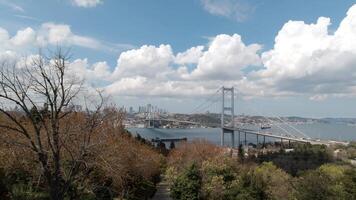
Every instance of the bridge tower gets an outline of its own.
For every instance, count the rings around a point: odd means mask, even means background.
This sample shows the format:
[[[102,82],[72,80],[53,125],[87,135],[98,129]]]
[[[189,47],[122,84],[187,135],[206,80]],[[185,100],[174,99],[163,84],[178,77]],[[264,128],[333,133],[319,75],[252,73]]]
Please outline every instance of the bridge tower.
[[[146,119],[147,121],[147,128],[154,128],[154,114],[153,109],[151,105],[152,104],[148,104],[146,109],[147,109]]]
[[[222,87],[222,102],[221,123],[221,146],[225,146],[225,134],[230,134],[231,136],[231,147],[234,148],[235,146],[234,119],[234,87],[229,88],[225,87]]]

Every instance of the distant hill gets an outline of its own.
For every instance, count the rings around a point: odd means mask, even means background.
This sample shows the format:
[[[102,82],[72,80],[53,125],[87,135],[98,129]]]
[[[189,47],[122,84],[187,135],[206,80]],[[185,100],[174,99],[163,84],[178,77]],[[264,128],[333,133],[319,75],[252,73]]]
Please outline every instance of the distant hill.
[[[307,118],[295,116],[283,117],[275,117],[255,116],[243,115],[239,115],[234,119],[241,123],[254,124],[266,123],[270,123],[271,121],[276,122],[282,122],[299,123],[318,123],[343,124],[347,124],[356,125],[356,118],[319,118],[321,119],[315,118]],[[183,119],[196,122],[203,124],[219,124],[220,122],[220,114],[218,113],[203,113],[201,114],[174,114],[173,116],[178,119]]]

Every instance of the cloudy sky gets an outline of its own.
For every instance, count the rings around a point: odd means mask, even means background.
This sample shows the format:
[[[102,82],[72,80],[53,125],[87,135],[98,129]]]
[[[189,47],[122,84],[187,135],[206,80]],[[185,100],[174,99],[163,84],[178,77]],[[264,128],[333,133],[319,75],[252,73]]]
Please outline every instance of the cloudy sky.
[[[135,106],[142,104],[153,103],[174,112],[189,112],[222,86],[234,86],[238,92],[237,113],[251,114],[320,117],[356,117],[356,1],[346,0],[181,0],[6,0],[0,0],[0,60],[17,58],[34,54],[41,48],[59,45],[70,48],[73,54],[70,64],[70,72],[86,80],[88,87],[104,89],[118,105]]]

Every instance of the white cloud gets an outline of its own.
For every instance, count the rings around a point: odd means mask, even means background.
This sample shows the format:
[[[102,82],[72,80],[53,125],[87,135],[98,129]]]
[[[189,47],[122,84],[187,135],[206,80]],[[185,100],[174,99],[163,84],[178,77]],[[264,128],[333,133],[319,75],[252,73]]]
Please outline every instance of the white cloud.
[[[149,46],[144,46],[138,49],[123,53],[120,57],[115,73],[120,75],[112,79],[113,84],[108,87],[111,93],[116,94],[169,96],[173,95],[204,94],[214,91],[213,88],[223,85],[233,85],[239,88],[239,93],[247,97],[255,97],[264,96],[277,97],[301,95],[307,95],[311,100],[320,101],[332,96],[339,97],[352,96],[356,95],[356,5],[349,9],[347,15],[334,33],[329,32],[330,18],[320,17],[315,24],[307,24],[302,21],[288,21],[281,29],[275,39],[275,44],[273,48],[261,53],[260,59],[261,44],[252,44],[246,45],[238,34],[226,35],[222,34],[214,37],[206,47],[200,46],[191,48],[184,52],[173,54],[170,45],[164,45],[159,47]],[[252,65],[263,66],[252,71],[245,69]],[[194,64],[193,69],[189,68],[184,64]],[[132,83],[132,88],[126,85]],[[159,55],[159,51],[166,52]]]
[[[201,0],[204,9],[208,12],[214,15],[226,17],[235,20],[240,21],[244,21],[247,17],[253,10],[245,1],[241,0]]]
[[[33,43],[36,39],[36,32],[31,28],[29,27],[22,30],[19,30],[16,35],[12,38],[11,37],[11,41],[14,45],[18,46],[22,46],[26,45],[33,44]]]
[[[24,51],[25,50],[30,46],[31,46],[35,45],[36,41],[36,32],[31,28],[27,28],[17,31],[16,35],[15,35],[11,37],[9,33],[6,29],[0,27],[0,43],[1,43],[0,47],[0,51],[15,51],[19,53]]]
[[[71,0],[73,5],[80,7],[88,8],[90,7],[94,7],[98,6],[98,5],[103,3],[103,0]]]
[[[197,63],[199,59],[203,54],[203,52],[204,46],[196,46],[198,47],[193,47],[184,52],[180,53],[177,54],[175,61],[175,63],[180,64],[192,64]]]
[[[7,50],[15,50],[19,52],[23,52],[28,53],[28,49],[38,49],[38,47],[45,47],[49,45],[72,46],[77,46],[97,50],[116,53],[128,49],[133,48],[133,46],[128,44],[114,44],[106,42],[90,37],[81,35],[74,33],[69,25],[65,24],[58,24],[50,22],[42,24],[39,29],[35,30],[30,27],[25,28],[17,31],[16,35],[11,36],[6,29],[0,27],[0,43],[1,41],[0,49]]]
[[[0,41],[3,42],[7,41],[9,38],[9,34],[7,30],[3,28],[0,27]]]
[[[182,97],[187,96],[205,95],[216,90],[217,87],[224,83],[232,85],[238,83],[242,77],[241,72],[242,69],[251,65],[257,65],[261,63],[260,59],[257,53],[262,46],[255,44],[246,46],[241,40],[239,35],[235,34],[233,35],[219,35],[212,39],[212,40],[204,52],[205,46],[193,47],[184,52],[173,54],[172,49],[170,45],[150,46],[145,45],[137,49],[130,50],[122,53],[119,57],[117,65],[111,78],[112,82],[107,88],[108,92],[114,95],[145,96],[163,96],[167,97],[176,96]],[[190,72],[184,64],[195,64],[195,69]]]
[[[345,17],[333,35],[329,33],[330,18],[320,17],[315,24],[306,24],[301,21],[290,21],[285,24],[279,32],[275,40],[274,48],[262,54],[263,63],[266,68],[257,72],[253,76],[258,83],[274,89],[278,91],[290,92],[296,94],[309,94],[313,100],[321,100],[326,98],[326,94],[338,95],[343,94],[355,95],[352,90],[356,83],[356,5],[349,9],[346,17]]]
[[[171,70],[170,65],[174,58],[174,56],[170,45],[161,45],[158,47],[145,45],[140,48],[127,51],[122,53],[119,57],[117,62],[117,66],[113,74],[113,79],[117,79],[123,77],[141,76],[154,79],[163,76]]]
[[[97,49],[104,49],[105,47],[101,42],[93,38],[85,36],[78,35],[73,33],[71,30],[70,26],[65,24],[57,24],[49,22],[47,23],[42,24],[41,28],[39,31],[38,41],[42,44],[46,44],[46,43],[54,45],[73,45],[80,46],[88,48]]]
[[[275,43],[272,49],[262,52],[262,45],[254,43],[246,45],[238,34],[229,35],[221,34],[214,37],[204,46],[195,46],[175,54],[169,44],[163,44],[158,46],[146,45],[120,53],[115,68],[110,68],[106,62],[101,62],[90,64],[88,59],[77,59],[70,63],[70,73],[80,75],[86,79],[89,84],[104,89],[112,95],[133,96],[140,96],[175,97],[180,98],[210,94],[223,85],[237,87],[240,95],[249,98],[265,96],[273,97],[294,96],[306,95],[310,100],[321,101],[329,97],[343,97],[356,95],[356,5],[349,9],[346,16],[334,32],[329,31],[331,20],[325,17],[320,17],[315,23],[309,24],[302,21],[287,21],[275,37]],[[48,45],[60,43],[98,49],[104,48],[98,40],[73,33],[69,25],[44,23],[38,31],[28,28],[20,30],[12,37],[7,30],[0,28],[0,58],[13,59],[21,49],[38,44],[44,44]],[[259,66],[252,71],[251,66]]]
[[[111,71],[110,73],[109,67],[106,62],[98,62],[91,65],[89,63],[87,58],[83,59],[77,59],[70,63],[69,64],[68,74],[74,74],[80,78],[86,80],[87,82],[95,84],[101,81],[105,81],[109,78]]]
[[[217,36],[212,40],[208,50],[204,52],[202,56],[199,59],[197,67],[191,74],[191,78],[200,79],[215,79],[219,80],[234,79],[240,79],[242,74],[241,73],[242,69],[251,65],[260,65],[260,59],[258,53],[261,48],[261,46],[257,44],[253,44],[246,46],[242,41],[240,35],[236,34],[231,36],[229,35],[222,34]]]

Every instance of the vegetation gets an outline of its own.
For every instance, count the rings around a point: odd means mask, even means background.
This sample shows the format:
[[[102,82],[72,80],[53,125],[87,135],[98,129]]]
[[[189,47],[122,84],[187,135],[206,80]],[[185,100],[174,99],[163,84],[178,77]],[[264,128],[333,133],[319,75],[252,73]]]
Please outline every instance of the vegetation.
[[[193,200],[210,199],[214,200],[261,199],[291,199],[295,200],[320,199],[356,199],[356,169],[348,162],[355,157],[355,142],[348,146],[331,148],[319,145],[296,145],[293,152],[278,152],[257,154],[246,158],[244,149],[239,145],[237,156],[225,149],[201,140],[177,144],[171,143],[169,151],[164,143],[159,143],[155,148],[150,142],[138,135],[134,137],[123,128],[124,111],[108,104],[105,97],[99,91],[97,96],[84,97],[82,81],[75,77],[67,75],[68,54],[59,49],[54,54],[37,56],[29,62],[25,61],[21,64],[2,63],[0,67],[0,99],[2,103],[0,109],[0,199],[9,200],[69,200],[80,199],[84,200],[139,199],[148,199],[154,195],[156,183],[160,180],[161,171],[165,168],[165,178],[169,181],[172,199]],[[77,109],[76,102],[82,102],[84,109]],[[336,151],[341,153],[335,157]]]
[[[20,66],[16,63],[2,63],[0,70],[0,99],[4,105],[11,105],[14,109],[0,106],[0,177],[0,199],[50,199],[54,200],[71,199],[111,199],[115,198],[128,199],[142,199],[153,195],[155,191],[155,184],[158,180],[162,158],[160,154],[150,145],[134,138],[124,130],[122,123],[124,114],[121,110],[107,104],[106,100],[100,92],[95,96],[84,98],[82,81],[77,78],[67,74],[68,54],[59,49],[55,53],[46,56],[40,55]],[[77,109],[75,102],[82,101],[86,106],[83,110]]]
[[[287,153],[283,151],[271,153],[264,154],[260,154],[255,160],[259,163],[268,162],[273,162],[273,164],[287,172],[293,176],[297,176],[298,172],[304,171],[310,169],[315,169],[324,164],[329,163],[333,161],[333,156],[331,150],[324,145],[295,144],[294,151]]]
[[[286,153],[281,151],[276,153],[275,155],[269,154],[260,159],[239,159],[240,155],[234,158],[227,153],[213,145],[200,141],[195,141],[177,147],[168,155],[168,166],[166,172],[166,176],[170,183],[172,194],[172,198],[177,199],[215,199],[213,200],[226,199],[293,199],[355,199],[356,191],[355,187],[356,183],[356,169],[346,164],[334,163],[330,156],[329,150],[324,146],[298,146],[295,152]],[[296,164],[290,172],[284,171],[291,169],[289,162]],[[271,160],[267,162],[261,160],[267,160],[267,158]],[[193,175],[194,178],[187,178]]]

